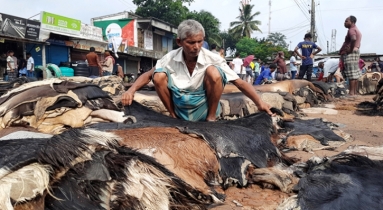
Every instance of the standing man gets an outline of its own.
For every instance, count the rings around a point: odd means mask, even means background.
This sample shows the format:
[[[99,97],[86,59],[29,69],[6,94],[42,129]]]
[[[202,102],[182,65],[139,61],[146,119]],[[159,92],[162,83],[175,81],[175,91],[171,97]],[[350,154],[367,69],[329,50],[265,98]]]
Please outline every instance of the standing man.
[[[343,74],[345,78],[349,80],[349,95],[355,98],[357,91],[358,80],[361,75],[359,68],[360,48],[362,35],[358,28],[355,25],[357,20],[355,16],[349,16],[345,21],[344,25],[348,30],[345,40],[339,52],[341,56],[341,60],[343,63]]]
[[[105,57],[102,67],[102,74],[99,75],[102,76],[108,76],[112,75],[113,69],[114,63],[115,65],[115,61],[114,59],[111,55],[109,51],[105,51]]]
[[[90,47],[90,52],[86,55],[86,59],[88,63],[89,76],[101,76],[100,73],[101,66],[99,61],[98,56],[95,52],[95,48],[94,47]]]
[[[283,51],[279,51],[273,63],[275,63],[277,65],[278,69],[279,70],[275,73],[282,74],[282,76],[276,76],[275,78],[278,80],[282,80],[286,78],[288,79],[286,64],[284,58],[284,53]]]
[[[6,76],[4,76],[6,81],[11,80],[13,80],[15,77],[16,71],[16,67],[13,57],[14,53],[11,49],[9,52],[8,50],[7,60],[6,58],[7,65],[7,69]]]
[[[124,79],[124,73],[122,67],[119,63],[115,64],[117,65],[117,76],[123,79]]]
[[[322,50],[322,49],[313,42],[311,41],[312,37],[311,33],[306,33],[304,37],[304,41],[299,43],[297,46],[294,51],[302,60],[302,64],[299,71],[298,79],[303,79],[303,78],[306,73],[306,79],[311,82],[311,78],[313,66],[313,60],[314,56]],[[301,55],[298,51],[298,49],[301,49]],[[318,49],[315,51],[314,53],[314,49]]]
[[[295,79],[295,78],[297,71],[297,64],[296,57],[297,55],[295,51],[291,51],[290,64],[291,79]]]
[[[26,76],[29,77],[34,77],[34,60],[32,56],[31,57],[31,53],[27,53],[26,55],[27,61],[27,67]]]
[[[212,44],[211,47],[211,52],[212,52],[216,54],[221,54],[215,49],[217,48],[216,44]]]
[[[220,112],[220,108],[219,101],[225,85],[228,81],[233,84],[255,103],[259,110],[265,111],[269,114],[272,114],[269,105],[262,101],[252,86],[239,78],[229,67],[224,59],[218,56],[202,47],[205,35],[205,31],[202,25],[198,22],[194,20],[185,20],[178,25],[178,30],[176,42],[180,48],[169,52],[157,62],[156,66],[149,71],[138,77],[134,83],[122,96],[122,105],[131,105],[134,95],[134,93],[153,79],[156,91],[162,102],[169,112],[170,116],[190,121],[215,121]]]
[[[242,79],[244,78],[242,78],[243,70],[243,61],[240,57],[240,53],[238,52],[236,52],[236,58],[234,58],[232,62],[233,66],[233,69],[236,74]]]

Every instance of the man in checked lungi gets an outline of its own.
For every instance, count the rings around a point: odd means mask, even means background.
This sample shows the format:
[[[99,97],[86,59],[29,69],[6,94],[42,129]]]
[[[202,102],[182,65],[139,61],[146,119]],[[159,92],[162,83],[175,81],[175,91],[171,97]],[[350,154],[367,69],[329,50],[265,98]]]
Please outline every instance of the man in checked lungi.
[[[348,16],[345,21],[344,26],[349,29],[345,38],[345,40],[339,52],[341,56],[341,60],[342,73],[344,78],[348,79],[349,83],[349,93],[350,97],[356,97],[357,89],[358,79],[361,75],[361,72],[359,68],[360,48],[362,35],[361,33],[355,24],[357,20],[355,16]]]

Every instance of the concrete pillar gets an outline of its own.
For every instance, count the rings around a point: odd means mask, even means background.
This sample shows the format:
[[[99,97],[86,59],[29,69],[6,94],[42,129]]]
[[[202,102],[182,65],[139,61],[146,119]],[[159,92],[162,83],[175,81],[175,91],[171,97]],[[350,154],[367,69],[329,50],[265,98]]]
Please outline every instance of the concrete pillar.
[[[41,55],[42,59],[43,73],[43,79],[47,79],[46,68],[45,70],[46,66],[46,44],[42,44],[42,50],[41,48],[42,57]]]

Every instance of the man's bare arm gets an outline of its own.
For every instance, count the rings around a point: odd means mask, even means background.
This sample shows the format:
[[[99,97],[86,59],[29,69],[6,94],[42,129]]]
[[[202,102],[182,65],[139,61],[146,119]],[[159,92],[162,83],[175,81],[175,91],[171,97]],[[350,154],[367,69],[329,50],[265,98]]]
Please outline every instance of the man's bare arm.
[[[134,96],[135,92],[137,91],[150,82],[155,69],[154,66],[151,70],[143,74],[139,77],[137,79],[133,84],[122,96],[122,97],[121,101],[123,105],[129,105],[132,103]]]
[[[231,82],[245,95],[253,101],[260,111],[264,111],[268,113],[269,115],[273,115],[273,114],[270,110],[271,106],[264,102],[263,102],[259,96],[256,92],[252,85],[240,79],[238,79]]]
[[[350,45],[349,53],[352,53],[354,49],[356,41],[356,35],[355,34],[351,36],[351,40]]]
[[[296,47],[294,51],[297,55],[299,57],[304,60],[305,58],[306,60],[306,57],[301,55],[298,50],[300,48]]]

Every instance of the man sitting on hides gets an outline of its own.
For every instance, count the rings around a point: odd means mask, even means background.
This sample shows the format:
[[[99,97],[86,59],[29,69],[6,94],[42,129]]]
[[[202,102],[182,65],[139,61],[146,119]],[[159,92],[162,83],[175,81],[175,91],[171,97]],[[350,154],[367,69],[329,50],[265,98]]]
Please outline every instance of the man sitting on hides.
[[[185,20],[178,26],[178,35],[176,42],[181,47],[170,52],[157,62],[156,66],[138,78],[134,84],[122,95],[122,105],[130,105],[134,97],[134,93],[149,82],[152,79],[159,97],[169,112],[170,116],[190,121],[215,121],[220,112],[220,106],[219,101],[223,91],[224,87],[227,82],[231,82],[257,105],[258,109],[266,112],[271,115],[270,106],[261,100],[252,86],[252,85],[240,79],[237,75],[226,63],[225,59],[214,53],[202,48],[205,35],[204,27],[198,22],[194,20]]]

